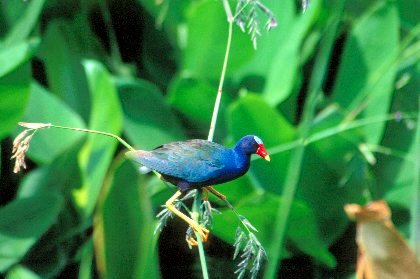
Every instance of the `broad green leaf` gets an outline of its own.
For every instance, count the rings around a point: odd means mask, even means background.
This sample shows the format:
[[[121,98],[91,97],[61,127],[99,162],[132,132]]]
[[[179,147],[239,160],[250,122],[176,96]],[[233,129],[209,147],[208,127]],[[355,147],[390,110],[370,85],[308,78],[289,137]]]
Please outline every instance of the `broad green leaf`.
[[[34,82],[31,85],[31,94],[25,114],[22,120],[26,122],[32,122],[51,123],[62,126],[84,128],[85,126],[80,116],[78,115],[64,103],[38,84]],[[78,132],[61,130],[59,129],[40,130],[33,138],[28,153],[29,157],[39,163],[49,163],[57,156],[61,154],[64,150],[68,148],[81,138],[85,134]]]
[[[295,131],[291,124],[287,122],[283,116],[279,114],[264,101],[260,96],[248,94],[232,104],[229,111],[228,120],[229,129],[235,141],[248,134],[253,134],[259,136],[263,141],[270,154],[270,148],[293,141],[295,136]],[[287,168],[289,157],[289,152],[284,152],[271,155],[271,163],[263,160],[256,160],[252,161],[250,172],[251,176],[255,177],[254,184],[258,183],[257,187],[276,193],[281,194],[282,187]]]
[[[63,205],[63,200],[59,195],[51,193],[38,195],[32,197],[15,200],[0,209],[0,271],[3,272],[11,266],[21,260],[29,250],[35,243],[47,230],[55,221]]]
[[[194,134],[199,134],[206,135],[208,132],[213,112],[215,99],[217,94],[217,86],[200,79],[179,77],[179,78],[174,79],[169,88],[168,100],[170,104],[185,116],[188,120],[188,128]],[[226,111],[228,106],[232,101],[231,97],[227,92],[222,95],[222,99],[220,104],[217,123],[216,140],[225,137],[226,131]]]
[[[79,164],[82,170],[83,184],[80,188],[74,191],[75,200],[78,205],[86,217],[90,215],[94,208],[106,173],[109,166],[118,143],[115,139],[100,135],[90,134],[79,155]],[[97,62],[92,60],[84,61],[85,71],[90,91],[92,103],[91,113],[89,123],[89,129],[118,134],[122,131],[122,112],[114,82],[111,76],[104,67],[104,66]]]
[[[41,279],[42,277],[35,273],[34,272],[23,265],[15,265],[10,269],[6,275],[5,279]]]
[[[231,204],[235,204],[245,197],[253,193],[257,192],[254,184],[253,186],[253,181],[250,177],[245,175],[239,178],[229,182],[215,186],[215,189],[225,195],[227,199]],[[217,201],[218,204],[225,206],[224,202],[220,201],[220,199],[209,193],[209,199],[212,201]]]
[[[81,61],[81,56],[78,52],[78,46],[70,26],[64,22],[58,21],[54,21],[48,25],[41,48],[40,55],[45,64],[46,75],[48,80],[49,87],[52,93],[56,94],[74,110],[80,114],[85,120],[88,119],[90,100],[88,88]]]
[[[89,119],[89,113],[91,102],[91,98],[82,62],[85,57],[89,57],[101,56],[101,49],[97,45],[97,41],[86,26],[87,20],[84,23],[84,17],[80,16],[71,21],[55,20],[48,25],[41,48],[40,55],[45,65],[45,69],[49,87],[51,91],[62,99],[85,120]]]
[[[8,74],[24,63],[28,61],[33,55],[39,44],[39,40],[32,40],[30,41],[26,41],[17,43],[10,46],[0,45],[0,78]],[[13,59],[10,58],[13,57]]]
[[[32,30],[37,23],[43,7],[45,0],[31,0],[28,4],[24,11],[20,11],[22,15],[17,23],[16,23],[8,34],[5,40],[5,44],[9,46],[15,43],[21,42],[29,36]]]
[[[413,28],[417,25],[419,21],[419,17],[416,9],[413,9],[412,2],[409,0],[401,0],[396,2],[397,6],[398,4],[398,9],[402,26],[406,29]]]
[[[292,207],[288,233],[287,234],[288,239],[293,243],[293,245],[306,254],[310,255],[329,267],[335,266],[336,262],[334,258],[328,250],[328,248],[321,239],[316,220],[312,211],[304,202],[298,201],[294,201]],[[272,214],[276,212],[282,201],[281,197],[269,194],[260,195],[256,194],[247,197],[235,207],[238,212],[250,221],[253,226],[258,230],[255,234],[265,248],[268,246],[272,238],[272,234],[274,229]],[[216,235],[229,243],[233,244],[235,235],[235,231],[238,225],[237,217],[227,209],[222,211],[222,215],[216,215],[214,225],[213,231]],[[269,260],[271,255],[268,255]]]
[[[210,83],[196,79],[190,78],[182,78],[182,77],[174,80],[171,84],[169,91],[168,100],[170,104],[191,120],[208,125],[211,120],[214,104],[217,92],[217,87],[211,85]],[[226,100],[220,104],[224,105]]]
[[[397,11],[395,5],[387,3],[380,3],[380,5],[375,7],[372,11],[368,12],[355,23],[347,40],[345,46],[333,92],[333,100],[349,111],[356,110],[360,108],[364,109],[361,115],[366,116],[382,115],[388,113],[391,102],[396,71],[395,61],[398,53],[399,45],[398,41],[399,37],[399,21]],[[365,129],[365,135],[368,143],[377,144],[383,136],[385,123],[382,123],[370,126]]]
[[[17,196],[19,199],[23,199],[45,194],[58,193],[63,196],[65,204],[53,226],[49,230],[31,249],[30,253],[26,255],[23,264],[43,278],[56,278],[68,264],[74,261],[73,257],[80,244],[80,234],[87,228],[86,224],[82,224],[81,216],[75,207],[72,191],[79,188],[82,180],[78,163],[78,154],[83,142],[80,141],[75,143],[72,147],[66,150],[56,158],[49,164],[28,173],[21,184]]]
[[[172,141],[180,140],[184,139],[182,128],[170,109],[165,103],[165,100],[159,90],[151,84],[142,80],[136,80],[120,79],[116,81],[124,116],[124,131],[130,141],[137,147],[141,149],[151,149],[161,144]]]
[[[96,257],[99,263],[99,271],[108,278],[157,278],[156,243],[153,234],[153,227],[151,207],[144,187],[139,187],[138,172],[134,166],[130,161],[124,159],[118,163],[107,179],[101,197],[101,202],[96,215],[95,230],[95,243]]]
[[[336,134],[310,144],[306,150],[297,193],[297,198],[305,201],[313,210],[323,241],[330,246],[344,231],[348,224],[348,218],[344,215],[343,206],[348,203],[356,202],[357,203],[362,202],[362,193],[367,190],[365,179],[367,164],[357,147],[357,144],[362,141],[362,134],[359,129]],[[344,116],[339,112],[333,108],[328,108],[324,112],[320,113],[313,123],[311,134],[315,135],[336,127],[342,120]]]
[[[389,154],[377,153],[376,158],[377,162],[373,168],[381,197],[386,197],[387,201],[409,209],[415,198],[415,180],[416,172],[412,170],[415,169],[415,160],[419,160],[419,155],[416,150],[419,144],[415,139],[416,131],[416,124],[420,120],[414,119],[397,120],[388,122],[381,145],[389,150]],[[392,112],[398,114],[402,112],[407,114],[411,113],[415,116],[418,112],[418,90],[420,83],[420,66],[418,65],[410,68],[403,72],[401,77],[408,74],[411,78],[408,84],[396,91],[392,107]]]
[[[235,78],[244,80],[246,84],[250,82],[250,90],[263,90],[264,97],[271,106],[274,106],[285,100],[296,86],[296,81],[299,73],[298,70],[302,62],[301,50],[306,34],[311,26],[315,21],[319,10],[319,1],[311,1],[311,7],[304,13],[299,13],[296,9],[296,3],[291,0],[280,1],[272,0],[264,1],[264,5],[268,7],[274,14],[278,22],[278,26],[269,32],[262,31],[262,36],[258,38],[258,47],[253,56],[252,59],[248,59],[246,64],[235,72]],[[263,85],[256,88],[253,79],[261,79]],[[309,51],[305,48],[305,52]]]
[[[7,75],[0,78],[0,117],[1,121],[0,130],[0,139],[6,135],[16,127],[18,121],[20,121],[27,103],[30,91],[30,67],[29,63],[25,63]]]
[[[307,11],[299,16],[292,22],[290,22],[277,43],[276,48],[270,47],[275,50],[275,51],[270,58],[270,65],[266,74],[267,80],[264,89],[264,97],[270,105],[275,106],[286,99],[291,94],[296,82],[297,77],[301,62],[300,54],[303,41],[308,30],[317,18],[320,6],[320,1],[316,0],[317,1],[311,1],[311,5]]]
[[[187,32],[186,46],[183,52],[182,63],[182,72],[204,79],[218,79],[222,69],[223,61],[225,54],[228,29],[228,24],[226,15],[221,2],[209,0],[204,1],[191,2],[186,16],[187,20],[186,26]],[[253,53],[252,44],[247,34],[242,33],[238,28],[234,28],[233,41],[235,42],[232,47],[229,61],[229,65],[227,69],[228,74],[232,73],[250,57]]]
[[[35,195],[39,195],[45,193],[57,192],[69,194],[71,190],[79,188],[81,183],[81,179],[80,170],[78,164],[78,154],[83,143],[83,140],[81,139],[65,150],[50,163],[35,169],[24,176],[17,193],[17,198],[28,198]],[[34,137],[40,136],[37,133]]]
[[[239,68],[235,75],[239,79],[248,79],[252,77],[259,77],[265,81],[270,71],[270,66],[273,62],[273,58],[277,53],[279,44],[280,45],[288,44],[283,38],[291,35],[289,27],[296,21],[296,9],[295,2],[291,0],[280,1],[274,0],[267,0],[263,2],[274,14],[278,22],[278,26],[274,28],[268,33],[264,31],[261,37],[258,38],[258,46],[253,55],[243,66]],[[238,28],[236,25],[234,28]],[[252,91],[255,88],[251,88]],[[288,26],[288,28],[284,27]],[[249,43],[251,43],[249,39]]]

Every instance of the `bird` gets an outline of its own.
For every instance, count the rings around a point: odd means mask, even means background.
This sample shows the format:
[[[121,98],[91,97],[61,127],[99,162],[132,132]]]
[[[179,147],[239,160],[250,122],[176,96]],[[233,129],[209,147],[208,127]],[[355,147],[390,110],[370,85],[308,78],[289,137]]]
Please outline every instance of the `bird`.
[[[211,141],[200,139],[196,139],[166,143],[157,147],[150,151],[141,150],[127,151],[126,156],[138,163],[160,174],[162,179],[180,188],[165,204],[169,210],[189,224],[194,231],[198,232],[204,242],[207,240],[209,231],[201,226],[196,222],[175,208],[173,202],[181,195],[193,189],[204,189],[211,192],[223,200],[227,201],[225,196],[213,188],[213,185],[221,184],[235,179],[245,174],[250,167],[250,159],[252,154],[256,154],[270,162],[270,158],[261,139],[254,135],[248,135],[241,138],[232,149]],[[196,245],[195,240],[187,241],[190,244]]]

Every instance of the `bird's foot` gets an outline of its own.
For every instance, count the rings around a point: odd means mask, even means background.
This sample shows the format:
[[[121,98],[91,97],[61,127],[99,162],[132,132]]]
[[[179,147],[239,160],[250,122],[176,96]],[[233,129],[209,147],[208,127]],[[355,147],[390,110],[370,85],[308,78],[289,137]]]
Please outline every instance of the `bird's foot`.
[[[191,226],[191,228],[195,231],[193,232],[198,232],[201,238],[202,242],[206,242],[208,238],[209,232],[209,230],[197,224],[198,225]],[[187,242],[189,246],[197,246],[198,244],[197,240],[192,236],[187,235],[186,238],[186,242]]]

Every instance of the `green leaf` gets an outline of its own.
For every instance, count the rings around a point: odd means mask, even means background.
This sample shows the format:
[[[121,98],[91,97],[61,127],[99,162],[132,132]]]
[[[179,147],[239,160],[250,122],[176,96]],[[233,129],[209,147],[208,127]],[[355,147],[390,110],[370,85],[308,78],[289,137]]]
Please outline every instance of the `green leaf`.
[[[23,264],[43,278],[56,278],[68,264],[75,261],[74,254],[80,243],[80,236],[90,222],[82,223],[83,221],[75,206],[72,191],[80,187],[82,180],[80,170],[78,164],[78,155],[84,141],[81,140],[65,151],[56,158],[49,164],[34,170],[27,174],[21,184],[17,196],[20,199],[29,198],[35,196],[54,193],[59,193],[64,199],[65,205],[54,224],[44,236],[31,248],[30,253],[26,255]]]
[[[170,85],[168,99],[169,103],[189,119],[208,126],[211,120],[214,104],[214,100],[217,93],[217,87],[213,86],[209,82],[191,78],[184,78],[180,77],[175,79]],[[225,101],[221,103],[222,106],[227,103]]]
[[[39,40],[32,40],[30,41],[26,41],[17,43],[10,46],[5,46],[0,45],[0,78],[8,74],[24,63],[28,61],[32,57],[36,50],[39,44]],[[13,57],[13,59],[9,58]]]
[[[45,0],[33,0],[29,2],[28,1],[28,5],[23,12],[20,11],[22,15],[18,22],[14,25],[12,30],[10,31],[5,40],[5,44],[10,46],[11,45],[22,41],[27,38],[30,34],[32,30],[37,23],[43,7]]]
[[[8,279],[41,279],[42,277],[35,273],[34,272],[23,265],[15,265],[9,270],[5,278]]]
[[[362,193],[367,190],[366,181],[367,163],[357,147],[358,143],[362,142],[362,135],[360,130],[355,129],[345,132],[336,134],[310,144],[306,150],[301,171],[297,193],[297,198],[303,200],[312,208],[316,218],[319,229],[322,233],[322,238],[325,243],[329,245],[333,243],[344,231],[348,224],[348,218],[344,215],[343,207],[345,204],[353,202],[358,203],[362,202]],[[338,126],[344,117],[341,112],[337,111],[333,106],[322,112],[314,120],[312,124],[311,134],[321,133]]]
[[[78,163],[78,154],[83,143],[83,140],[81,139],[65,150],[51,162],[30,172],[24,176],[17,193],[17,198],[28,198],[35,195],[46,193],[57,192],[69,194],[72,190],[80,187],[82,180]],[[33,138],[40,136],[38,134]]]
[[[32,197],[15,200],[4,207],[0,209],[0,271],[3,272],[8,269],[11,265],[20,261],[34,244],[47,230],[55,221],[63,205],[63,201],[61,197],[51,193],[47,194],[37,195]]]
[[[30,92],[30,67],[29,63],[25,63],[7,75],[0,78],[0,116],[1,120],[0,131],[0,139],[6,135],[16,127],[18,121],[21,120]]]
[[[364,108],[362,115],[367,116],[382,115],[388,113],[391,102],[394,86],[394,81],[397,69],[395,62],[398,54],[399,46],[399,23],[398,14],[395,5],[388,3],[381,3],[379,5],[359,19],[354,25],[345,46],[332,96],[335,101],[348,111],[356,110],[360,108]],[[368,143],[377,144],[383,136],[385,122],[367,127],[364,132]]]
[[[279,114],[264,101],[259,95],[248,94],[232,104],[229,111],[228,120],[229,129],[235,141],[248,134],[254,134],[260,137],[263,141],[267,149],[294,140],[295,134],[295,130],[287,121],[283,116]],[[289,156],[289,152],[284,152],[275,154],[271,158],[271,162],[267,162],[263,160],[258,160],[252,161],[252,165],[250,171],[251,176],[257,178],[252,182],[258,182],[259,186],[265,190],[277,193],[281,193],[283,181],[286,173]]]
[[[80,116],[78,115],[64,103],[34,81],[31,86],[31,94],[23,121],[28,122],[52,123],[57,125],[82,128],[86,126]],[[59,130],[59,129],[40,130],[33,138],[28,153],[29,157],[39,163],[49,163],[55,158],[81,138],[84,134],[79,132]]]
[[[192,2],[187,12],[187,24],[186,22],[187,34],[186,45],[184,50],[181,64],[182,66],[182,72],[192,75],[197,78],[210,79],[219,78],[222,68],[223,60],[225,55],[228,30],[228,24],[226,15],[221,2],[209,0]],[[232,46],[228,69],[228,74],[231,74],[251,56],[253,52],[252,45],[247,35],[242,33],[239,29],[235,27],[233,37],[234,45]]]
[[[264,89],[264,96],[268,103],[274,106],[285,100],[291,93],[296,83],[296,80],[301,63],[301,48],[308,30],[315,21],[320,7],[320,1],[312,1],[308,11],[302,14],[289,24],[282,35],[281,40],[277,41],[276,48],[271,48],[276,50],[270,58],[271,63],[270,63],[268,68],[266,85]]]
[[[95,224],[95,240],[96,256],[99,261],[99,266],[102,270],[101,271],[108,278],[158,278],[156,251],[155,248],[156,244],[156,240],[153,235],[153,226],[150,202],[147,197],[145,187],[138,187],[138,172],[131,162],[122,158],[124,161],[117,164],[111,174],[107,179],[101,200]]]
[[[315,21],[319,12],[319,1],[311,1],[311,7],[304,13],[297,13],[296,8],[295,1],[289,0],[282,1],[268,0],[263,2],[273,13],[278,21],[278,26],[268,33],[263,32],[262,36],[258,38],[258,48],[255,52],[252,58],[247,60],[247,63],[237,70],[234,76],[238,79],[250,80],[258,78],[264,82],[263,88],[250,88],[253,90],[263,90],[264,97],[270,106],[275,106],[286,99],[293,91],[296,86],[297,80],[299,73],[299,68],[303,62],[301,54],[306,33]],[[251,82],[251,86],[255,86],[255,83]],[[236,45],[235,39],[232,45]]]
[[[79,164],[82,170],[83,184],[80,188],[74,191],[75,201],[87,217],[92,213],[106,173],[109,166],[118,143],[115,139],[99,135],[90,134],[79,155]],[[89,86],[92,102],[91,113],[89,123],[89,129],[96,130],[112,133],[118,135],[122,129],[122,112],[115,86],[111,76],[101,64],[92,60],[84,61],[84,66]]]
[[[288,239],[301,251],[317,259],[317,260],[330,267],[334,267],[336,263],[335,259],[321,239],[316,220],[311,209],[304,202],[294,201],[292,207],[288,233],[287,234]],[[273,227],[273,222],[272,215],[282,203],[282,198],[271,194],[256,194],[245,197],[235,208],[240,214],[245,216],[258,231],[256,235],[263,245],[265,247],[269,245],[272,239]],[[212,232],[217,236],[233,245],[236,228],[238,223],[237,217],[227,209],[220,215],[215,215],[215,220]],[[269,260],[271,255],[268,255]]]
[[[93,273],[94,251],[93,239],[91,238],[79,249],[81,259],[80,262],[80,266],[78,276],[79,279],[90,279],[94,277]]]
[[[124,131],[131,142],[140,149],[150,149],[167,142],[184,139],[182,128],[170,109],[165,103],[163,96],[157,88],[148,82],[141,80],[118,79],[117,86],[124,114]]]
[[[390,154],[384,154],[380,153],[376,154],[377,163],[373,167],[381,198],[385,196],[387,201],[409,209],[415,198],[415,190],[413,186],[415,180],[416,172],[412,170],[415,169],[415,160],[418,160],[418,154],[416,150],[418,143],[415,138],[416,132],[415,126],[419,119],[407,119],[388,122],[381,145],[390,150]],[[396,92],[393,101],[392,112],[397,114],[402,112],[415,114],[418,113],[418,90],[420,83],[420,76],[419,65],[406,69],[408,70],[400,74],[402,78],[407,75],[411,77],[410,82]]]
[[[82,15],[71,21],[56,20],[48,24],[41,48],[40,54],[45,66],[45,70],[50,90],[66,102],[70,107],[81,115],[83,119],[88,120],[91,102],[87,81],[82,63],[83,59],[88,56],[91,57],[101,56],[102,52],[94,36],[86,26],[87,20]]]

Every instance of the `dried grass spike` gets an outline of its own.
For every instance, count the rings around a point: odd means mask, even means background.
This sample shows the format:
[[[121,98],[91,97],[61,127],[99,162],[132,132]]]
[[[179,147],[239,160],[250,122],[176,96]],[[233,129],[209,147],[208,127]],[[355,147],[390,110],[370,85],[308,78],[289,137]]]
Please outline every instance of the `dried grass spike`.
[[[39,129],[51,127],[52,124],[50,123],[31,123],[23,122],[19,122],[18,124],[23,127],[30,129]]]

